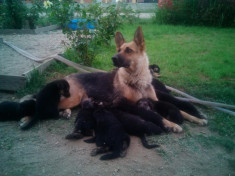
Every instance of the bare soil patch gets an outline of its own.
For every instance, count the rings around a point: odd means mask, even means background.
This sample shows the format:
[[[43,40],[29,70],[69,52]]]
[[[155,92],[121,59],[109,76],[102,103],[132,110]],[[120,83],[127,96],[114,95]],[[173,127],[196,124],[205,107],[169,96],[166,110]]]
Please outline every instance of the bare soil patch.
[[[28,176],[63,176],[67,175],[74,176],[109,176],[113,175],[128,176],[157,176],[211,176],[220,175],[222,176],[235,175],[235,170],[229,164],[228,160],[234,160],[234,152],[229,153],[219,146],[207,146],[198,136],[207,136],[216,135],[209,131],[207,127],[200,127],[186,122],[183,126],[184,132],[180,134],[167,134],[148,137],[149,143],[157,143],[161,145],[160,148],[148,150],[143,147],[140,141],[137,137],[131,137],[131,143],[126,157],[110,161],[99,161],[100,156],[94,157],[90,157],[90,152],[96,146],[93,144],[86,144],[83,140],[71,141],[66,140],[65,136],[73,130],[73,123],[78,109],[73,111],[73,117],[69,120],[62,119],[45,121],[39,123],[31,129],[27,131],[21,131],[17,122],[0,122],[0,176],[17,176],[21,175]],[[42,58],[63,51],[63,43],[60,42],[66,38],[61,32],[56,31],[45,34],[35,35],[10,35],[0,36],[5,40],[10,42],[36,56]],[[10,94],[5,92],[0,92],[0,102],[7,100],[13,100],[17,101],[14,94]]]
[[[149,142],[161,144],[160,148],[148,150],[143,147],[140,141],[137,137],[131,137],[131,143],[126,157],[108,161],[99,161],[100,156],[94,157],[90,157],[90,152],[96,146],[93,144],[86,144],[83,140],[69,141],[64,138],[67,134],[71,132],[73,128],[73,123],[78,109],[74,109],[72,118],[68,120],[63,119],[43,121],[39,123],[34,127],[27,131],[21,131],[17,122],[0,122],[0,164],[1,175],[5,175],[16,176],[21,175],[38,176],[45,175],[49,176],[80,175],[102,175],[106,176],[115,175],[125,176],[134,175],[150,175],[172,176],[170,175],[181,176],[187,176],[192,175],[197,176],[233,175],[234,171],[228,164],[228,159],[233,159],[234,153],[227,153],[224,149],[217,146],[210,148],[204,145],[194,137],[200,134],[207,135],[211,135],[211,132],[205,127],[199,127],[186,122],[184,125],[184,132],[180,134],[166,134],[159,136],[154,136],[148,137]],[[9,100],[14,99],[14,95],[0,92],[1,100]]]

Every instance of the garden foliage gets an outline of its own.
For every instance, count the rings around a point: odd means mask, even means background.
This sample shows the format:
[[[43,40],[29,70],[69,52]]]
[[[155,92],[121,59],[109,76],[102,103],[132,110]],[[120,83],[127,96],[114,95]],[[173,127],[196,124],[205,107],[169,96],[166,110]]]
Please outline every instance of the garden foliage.
[[[228,27],[235,26],[235,1],[233,0],[175,0],[169,1],[173,3],[170,3],[166,0],[162,5],[162,7],[158,8],[156,12],[156,21],[159,23],[172,24],[195,25],[215,26],[224,27]]]
[[[77,8],[75,12],[77,14],[77,18],[86,19],[86,21],[82,21],[78,22],[78,26],[82,27],[84,29],[74,31],[68,28],[64,30],[68,38],[71,42],[71,46],[76,50],[84,65],[91,65],[95,57],[102,45],[109,45],[115,34],[115,32],[124,22],[128,21],[130,22],[133,17],[131,17],[131,9],[129,14],[125,8],[123,11],[123,6],[118,4],[119,5],[109,4],[102,7],[101,3],[94,2],[84,7]],[[87,29],[88,23],[95,26],[95,30]],[[122,16],[124,11],[127,16]]]
[[[6,0],[2,3],[0,3],[0,28],[7,29],[21,29],[26,26],[27,26],[28,24],[29,28],[33,29],[36,27],[36,23],[39,18],[40,14],[42,11],[42,1],[40,0],[34,0],[30,1],[33,2],[30,8],[27,7],[25,3],[24,4],[22,0]]]

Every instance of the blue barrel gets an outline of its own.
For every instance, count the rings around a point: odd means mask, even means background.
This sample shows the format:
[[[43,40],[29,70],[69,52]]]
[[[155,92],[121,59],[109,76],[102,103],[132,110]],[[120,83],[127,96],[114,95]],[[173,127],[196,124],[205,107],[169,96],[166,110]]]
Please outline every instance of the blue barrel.
[[[87,29],[95,29],[95,26],[93,25],[95,23],[97,22],[93,21],[93,23],[90,22],[87,23],[87,19],[72,19],[68,25],[68,29],[69,28],[73,30],[79,30],[84,29],[84,24],[85,24],[87,25],[85,25]]]

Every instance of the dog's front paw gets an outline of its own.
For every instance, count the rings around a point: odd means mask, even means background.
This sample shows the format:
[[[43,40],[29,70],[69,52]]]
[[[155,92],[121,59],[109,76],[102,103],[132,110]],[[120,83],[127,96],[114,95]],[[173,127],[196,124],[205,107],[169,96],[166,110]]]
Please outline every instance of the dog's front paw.
[[[183,131],[182,127],[180,127],[180,126],[176,124],[171,128],[174,133],[179,133]]]
[[[204,119],[200,119],[198,123],[200,123],[198,124],[204,126],[208,124],[208,120]]]
[[[60,112],[59,115],[64,118],[69,119],[70,118],[72,113],[70,109],[66,109],[66,110]]]

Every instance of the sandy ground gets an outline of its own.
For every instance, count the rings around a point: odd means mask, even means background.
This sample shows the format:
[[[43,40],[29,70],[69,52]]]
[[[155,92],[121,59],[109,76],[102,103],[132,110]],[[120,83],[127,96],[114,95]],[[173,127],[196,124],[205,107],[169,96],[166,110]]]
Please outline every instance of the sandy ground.
[[[0,35],[0,38],[3,38],[3,40],[8,42],[30,53],[31,54],[40,58],[44,58],[49,56],[63,52],[65,48],[64,43],[67,42],[66,36],[63,34],[61,30],[54,30],[56,31],[51,31],[44,33],[35,35],[29,34],[22,34],[4,35]],[[0,56],[2,55],[0,52]]]
[[[27,58],[16,52],[12,49],[9,47],[5,45],[0,43],[0,74],[3,75],[11,75],[16,76],[21,75],[26,72],[30,70],[39,65],[40,64]]]
[[[158,143],[161,147],[154,149],[145,149],[142,145],[139,138],[131,136],[131,143],[127,153],[126,157],[108,161],[100,161],[98,156],[94,157],[90,156],[90,152],[96,146],[93,144],[86,144],[83,140],[71,141],[65,139],[65,136],[71,132],[73,128],[73,123],[78,109],[75,109],[70,120],[63,119],[43,121],[39,123],[34,127],[27,131],[21,131],[17,122],[0,122],[0,176],[17,176],[21,175],[28,176],[40,176],[44,175],[49,176],[63,176],[67,175],[74,176],[85,176],[89,175],[96,176],[109,176],[113,175],[126,176],[174,176],[214,176],[218,175],[223,176],[231,176],[235,174],[234,169],[229,166],[228,160],[234,159],[234,153],[228,153],[222,148],[218,146],[209,147],[204,145],[198,140],[193,137],[201,135],[209,136],[212,135],[207,127],[199,127],[186,122],[183,126],[185,131],[180,134],[165,134],[158,136],[154,136],[148,137],[149,143]],[[0,92],[0,97],[1,101],[6,100],[16,100],[14,95]]]
[[[77,110],[74,110],[72,118],[68,120],[63,119],[46,121],[41,122],[31,129],[27,131],[21,131],[17,122],[0,122],[0,176],[40,176],[44,175],[49,176],[63,176],[67,175],[74,176],[109,176],[113,175],[128,176],[201,176],[214,176],[219,175],[224,176],[235,175],[234,169],[229,166],[228,160],[234,159],[234,153],[228,153],[222,148],[218,146],[209,147],[204,145],[201,141],[195,139],[195,136],[202,135],[206,136],[215,135],[210,132],[207,127],[200,127],[187,123],[183,124],[184,132],[180,134],[166,134],[159,136],[148,137],[149,143],[157,143],[161,145],[161,148],[148,150],[143,147],[139,139],[135,137],[131,137],[131,144],[128,150],[126,157],[110,161],[100,161],[99,156],[91,157],[90,152],[96,146],[93,144],[86,144],[83,140],[73,141],[67,141],[64,137],[73,130],[73,123]],[[60,42],[66,38],[58,31],[37,35],[18,35],[0,36],[5,40],[12,43],[38,57],[43,57],[63,51],[63,44]],[[0,102],[6,100],[16,100],[14,94],[0,92]]]

